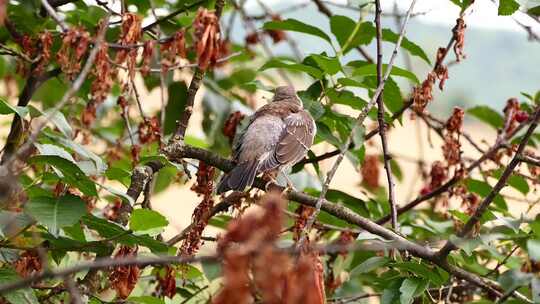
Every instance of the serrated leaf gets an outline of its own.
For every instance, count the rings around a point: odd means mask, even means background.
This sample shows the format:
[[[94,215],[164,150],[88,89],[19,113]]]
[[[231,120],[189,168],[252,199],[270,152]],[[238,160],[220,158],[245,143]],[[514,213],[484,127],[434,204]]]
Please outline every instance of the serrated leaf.
[[[13,291],[7,292],[2,295],[7,301],[13,304],[37,304],[39,303],[35,294],[33,290],[27,287],[19,289]],[[2,268],[0,268],[0,284],[5,284],[12,283],[23,279],[12,269],[5,267]]]
[[[61,112],[57,111],[56,111],[52,114],[51,118],[51,122],[59,129],[62,134],[68,138],[72,138],[73,136],[73,131],[70,124],[68,122],[65,117]],[[52,109],[44,112],[46,118],[47,117],[48,117],[53,110]]]
[[[359,274],[366,273],[370,272],[374,270],[382,267],[388,264],[390,260],[386,257],[380,257],[377,256],[369,258],[351,270],[350,274],[351,276]]]
[[[487,196],[492,190],[492,187],[487,183],[483,181],[470,178],[469,177],[466,182],[468,190],[479,195],[483,198]],[[494,204],[501,208],[505,210],[507,210],[507,206],[506,202],[503,197],[499,194],[497,194],[493,200]]]
[[[318,67],[325,72],[330,75],[334,75],[342,70],[341,65],[339,61],[336,57],[330,57],[323,54],[319,55],[320,54],[312,54],[304,59],[303,63],[307,65],[314,66]],[[311,63],[313,64],[308,64]]]
[[[87,213],[86,203],[78,196],[68,194],[58,198],[44,197],[39,197],[31,198],[25,205],[25,210],[41,224],[47,227],[50,233],[58,237],[59,230],[63,227],[70,226],[76,223],[81,217]]]
[[[377,65],[369,63],[365,61],[353,61],[346,64],[349,66],[355,67],[353,71],[353,76],[368,76],[377,75]],[[419,81],[415,74],[407,70],[394,66],[393,65],[390,75],[398,76],[407,78],[411,80],[418,85]],[[382,71],[384,76],[386,72],[388,65],[383,63]]]
[[[268,30],[278,30],[291,31],[303,33],[319,37],[325,40],[329,43],[331,43],[331,40],[326,33],[325,33],[317,27],[304,23],[295,19],[287,19],[282,21],[271,21],[267,22],[263,25],[263,29]]]
[[[431,64],[431,63],[428,57],[421,47],[415,43],[411,41],[404,36],[400,47],[408,51],[412,55],[420,58],[426,62],[426,63]],[[382,39],[388,42],[397,43],[399,36],[398,34],[389,29],[382,29]]]
[[[92,196],[97,196],[97,193],[95,185],[76,164],[66,159],[59,156],[53,155],[39,155],[33,157],[29,159],[29,163],[36,164],[45,164],[54,166],[58,170],[62,173],[61,178],[67,183],[77,188],[82,191],[85,195]]]
[[[399,290],[401,294],[400,295],[400,304],[409,304],[413,302],[414,297],[424,292],[424,291],[427,286],[427,282],[423,280],[416,278],[406,278],[403,282]]]
[[[54,142],[72,150],[81,157],[86,160],[91,160],[95,168],[92,172],[86,172],[89,173],[94,173],[90,175],[100,175],[104,174],[107,169],[107,164],[103,160],[103,159],[96,154],[89,150],[83,146],[73,141],[51,133],[52,132],[44,132],[45,135],[55,141]]]
[[[315,78],[319,79],[323,77],[323,73],[320,69],[310,66],[303,64],[297,63],[290,61],[283,61],[277,58],[273,58],[266,62],[263,66],[258,69],[261,71],[274,68],[281,68],[306,73]]]
[[[358,29],[353,37],[349,37],[353,34],[353,31],[356,26],[356,22],[348,17],[339,15],[333,15],[330,19],[330,25],[331,31],[334,35],[340,46],[343,48],[347,42],[350,41],[344,50],[342,48],[342,53],[345,54],[353,48],[361,45],[365,45],[369,44],[376,35],[375,30],[371,22],[365,22],[361,23]]]
[[[4,211],[0,211],[0,233],[2,237],[10,238],[15,235],[16,235],[24,229],[35,222],[30,216],[22,212]]]
[[[540,240],[536,239],[531,239],[527,241],[527,248],[529,256],[532,260],[536,261],[540,261]]]
[[[527,10],[527,14],[535,16],[540,16],[540,5],[533,7]]]
[[[88,214],[82,217],[82,222],[90,229],[97,231],[103,238],[114,238],[118,242],[129,246],[140,245],[148,248],[155,253],[162,253],[167,252],[169,247],[165,244],[146,235],[138,236],[132,234],[127,230],[117,224],[104,219]]]
[[[482,121],[497,129],[502,128],[504,123],[504,119],[499,113],[487,106],[477,106],[467,110],[467,112]]]
[[[499,0],[498,13],[498,15],[502,16],[506,16],[511,15],[516,11],[519,9],[520,5],[517,1],[513,0]]]
[[[0,114],[6,115],[11,114],[16,114],[22,118],[24,118],[28,112],[28,108],[19,106],[13,106],[8,102],[2,98],[0,96]]]
[[[132,231],[140,232],[144,232],[155,229],[159,229],[168,226],[168,220],[162,215],[156,211],[147,209],[134,209],[131,215],[129,226]]]

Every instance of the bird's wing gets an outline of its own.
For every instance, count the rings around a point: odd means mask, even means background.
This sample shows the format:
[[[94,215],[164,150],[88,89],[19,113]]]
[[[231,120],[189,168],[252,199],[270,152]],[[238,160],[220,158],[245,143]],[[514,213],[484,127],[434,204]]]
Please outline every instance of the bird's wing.
[[[263,162],[258,171],[265,171],[273,169],[286,164],[292,165],[302,159],[312,145],[315,133],[315,124],[309,113],[303,110],[289,115],[284,119],[285,126],[278,141],[273,150]]]

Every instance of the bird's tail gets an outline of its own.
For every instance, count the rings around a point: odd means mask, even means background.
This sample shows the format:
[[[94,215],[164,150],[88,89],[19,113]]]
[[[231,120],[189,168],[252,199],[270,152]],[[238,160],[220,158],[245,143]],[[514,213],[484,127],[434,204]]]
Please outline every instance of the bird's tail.
[[[232,171],[222,177],[218,185],[217,190],[217,194],[220,194],[229,190],[242,191],[247,187],[251,186],[254,180],[258,170],[259,166],[259,162],[255,160],[239,163]]]

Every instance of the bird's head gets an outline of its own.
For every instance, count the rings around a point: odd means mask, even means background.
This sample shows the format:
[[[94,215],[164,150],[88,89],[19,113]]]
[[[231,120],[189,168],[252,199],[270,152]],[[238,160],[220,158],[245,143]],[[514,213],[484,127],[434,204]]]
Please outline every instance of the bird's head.
[[[300,98],[298,96],[294,87],[290,86],[280,86],[275,89],[275,94],[272,100],[274,102],[286,101],[289,102],[297,102],[301,104]]]

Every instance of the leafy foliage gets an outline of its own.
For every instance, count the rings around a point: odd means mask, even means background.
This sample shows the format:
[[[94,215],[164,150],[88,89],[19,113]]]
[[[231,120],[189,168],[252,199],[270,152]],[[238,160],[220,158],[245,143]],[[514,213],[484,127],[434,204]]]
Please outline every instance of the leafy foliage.
[[[246,10],[245,2],[205,1],[48,1],[53,11],[36,1],[0,1],[0,120],[5,137],[0,162],[0,303],[136,303],[153,304],[186,303],[349,303],[375,297],[381,303],[421,303],[439,299],[455,302],[523,301],[539,299],[540,219],[536,213],[540,157],[536,150],[540,135],[535,129],[539,118],[540,92],[512,92],[522,99],[508,98],[505,109],[476,104],[456,109],[446,118],[430,105],[437,102],[434,90],[444,91],[445,81],[452,81],[451,64],[480,64],[466,55],[467,15],[474,12],[474,0],[450,0],[461,9],[454,27],[448,27],[449,44],[430,51],[398,29],[383,28],[376,17],[379,1],[346,4],[358,18],[335,14],[324,0],[299,9],[318,9],[329,25],[321,29],[309,19],[282,18],[279,12],[260,1],[261,16]],[[255,112],[280,84],[294,84],[303,106],[315,120],[317,131],[312,149],[288,173],[296,189],[274,193],[285,185],[279,172],[259,176],[250,190],[217,196],[215,186],[222,173],[236,164],[228,160]],[[183,206],[196,194],[198,202],[192,214],[184,212],[166,213],[154,205],[180,188],[180,193],[164,204]],[[425,76],[416,66],[386,61],[395,53],[432,67]],[[498,15],[507,16],[518,12],[521,4],[513,0],[499,0]],[[351,175],[331,169],[333,161],[344,159],[353,170]],[[396,146],[393,131],[398,128],[406,130],[405,145]],[[295,35],[306,35],[321,45],[297,45]],[[392,24],[390,18],[405,20],[384,8],[383,24]],[[354,179],[354,188],[344,190],[337,180]],[[419,153],[411,154],[416,132],[420,135]],[[388,225],[397,200],[397,226]],[[538,17],[538,7],[530,7],[525,13]],[[178,219],[190,219],[190,225],[179,225]],[[335,179],[325,186],[324,180],[335,173]],[[381,88],[380,109],[375,95]]]

